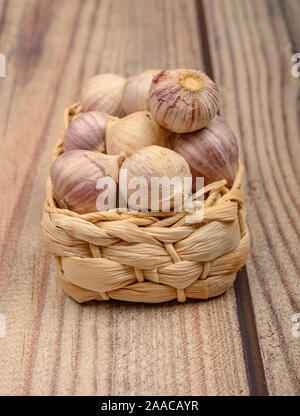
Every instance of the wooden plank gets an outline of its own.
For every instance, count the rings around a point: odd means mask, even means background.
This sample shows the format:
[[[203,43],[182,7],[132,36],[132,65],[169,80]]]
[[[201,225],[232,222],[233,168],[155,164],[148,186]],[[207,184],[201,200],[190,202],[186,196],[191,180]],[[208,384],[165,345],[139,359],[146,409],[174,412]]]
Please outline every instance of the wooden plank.
[[[299,1],[261,1],[231,0],[226,2],[218,0],[204,1],[208,28],[209,42],[215,76],[222,93],[222,114],[240,138],[241,150],[247,173],[247,191],[249,195],[248,218],[252,240],[251,255],[247,264],[253,304],[269,394],[278,395],[299,395],[300,356],[299,339],[292,336],[292,315],[300,311],[299,257],[298,252],[300,222],[299,211],[299,164],[297,160],[299,149],[298,112],[299,106],[299,80],[291,76],[291,55],[300,49],[298,32],[299,28],[295,20],[299,13]]]
[[[258,339],[257,331],[249,286],[247,269],[245,265],[237,274],[234,286],[236,294],[237,312],[243,347],[244,353],[246,370],[249,388],[249,395],[264,396],[268,395],[266,382],[261,354]],[[205,12],[202,0],[198,0],[197,3],[199,26],[202,42],[202,48],[203,52],[206,72],[212,79],[215,79],[209,47],[208,34]]]
[[[173,302],[163,305],[139,305],[116,302],[79,305],[64,294],[57,279],[54,261],[48,254],[42,243],[39,223],[45,193],[44,188],[50,153],[60,129],[64,107],[76,100],[83,81],[96,73],[108,71],[129,75],[148,67],[203,67],[203,58],[198,33],[195,3],[181,0],[121,1],[65,1],[11,0],[0,4],[1,33],[0,48],[8,58],[7,79],[0,79],[1,96],[5,104],[0,111],[2,147],[0,154],[0,181],[2,192],[0,197],[1,225],[1,286],[0,313],[6,314],[7,336],[0,339],[0,394],[44,395],[169,394],[184,395],[225,394],[244,395],[249,393],[236,310],[235,294],[233,289],[223,296],[207,302],[190,301],[183,305]]]

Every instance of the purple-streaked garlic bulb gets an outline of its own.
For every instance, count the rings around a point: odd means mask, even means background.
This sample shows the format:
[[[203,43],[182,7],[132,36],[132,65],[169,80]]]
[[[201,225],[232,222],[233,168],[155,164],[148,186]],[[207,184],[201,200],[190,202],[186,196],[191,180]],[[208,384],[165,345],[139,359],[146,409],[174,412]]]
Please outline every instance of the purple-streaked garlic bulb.
[[[105,141],[107,118],[107,114],[97,111],[89,111],[81,114],[73,119],[70,124],[64,135],[63,145],[65,152],[78,149],[85,150],[96,150],[100,152],[105,152]]]
[[[181,69],[163,70],[153,77],[149,92],[148,101],[150,111],[152,112],[157,122],[167,129],[177,133],[184,133],[196,131],[206,126],[214,117],[218,111],[219,99],[219,93],[215,84],[206,74],[199,70]]]
[[[122,100],[122,104],[125,114],[133,113],[138,111],[149,110],[148,99],[149,89],[154,75],[156,75],[162,70],[158,69],[148,69],[139,74],[132,77],[128,79],[125,85],[123,92]]]
[[[126,79],[120,75],[108,73],[104,73],[95,76],[88,80],[81,93],[81,103],[83,112],[92,111],[101,111],[109,115],[116,116],[118,117],[123,115],[122,100],[123,89],[125,85]]]
[[[173,146],[173,150],[182,155],[189,164],[194,181],[196,177],[204,177],[204,185],[220,180],[226,179],[228,187],[231,187],[235,178],[238,167],[239,155],[237,140],[234,134],[221,117],[217,116],[204,128],[192,133],[181,134],[177,138]]]
[[[83,214],[97,211],[96,201],[103,189],[96,189],[97,180],[107,176],[111,178],[118,184],[119,168],[123,160],[123,156],[117,155],[112,156],[93,151],[79,150],[74,150],[61,154],[53,163],[50,170],[50,176],[53,187],[54,195],[60,207],[72,210],[80,214]]]

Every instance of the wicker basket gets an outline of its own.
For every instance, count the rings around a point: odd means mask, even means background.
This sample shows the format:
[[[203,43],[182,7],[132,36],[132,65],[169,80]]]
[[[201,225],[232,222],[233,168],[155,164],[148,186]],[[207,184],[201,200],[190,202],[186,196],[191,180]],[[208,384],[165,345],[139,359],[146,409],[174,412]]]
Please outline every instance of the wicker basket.
[[[185,216],[192,213],[148,213],[107,211],[81,215],[66,209],[59,209],[54,198],[51,182],[49,177],[47,183],[47,198],[45,203],[42,224],[45,241],[50,252],[55,255],[60,279],[64,290],[78,302],[115,299],[126,301],[156,303],[176,299],[182,303],[188,298],[207,299],[221,294],[233,285],[237,270],[245,264],[249,248],[249,235],[245,220],[245,195],[242,189],[243,168],[241,163],[234,184],[229,191],[225,186],[225,180],[204,187],[205,197],[203,222],[185,222]],[[65,110],[64,129],[52,154],[52,161],[63,152],[63,135],[72,119],[82,111],[78,102]]]

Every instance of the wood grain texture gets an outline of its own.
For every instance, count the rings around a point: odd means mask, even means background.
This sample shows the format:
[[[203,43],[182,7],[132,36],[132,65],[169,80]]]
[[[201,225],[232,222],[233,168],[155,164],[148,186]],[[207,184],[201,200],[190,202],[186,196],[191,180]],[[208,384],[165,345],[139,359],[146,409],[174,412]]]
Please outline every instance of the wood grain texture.
[[[54,262],[42,244],[40,222],[50,152],[60,131],[63,109],[77,99],[83,82],[96,73],[111,71],[127,76],[148,67],[203,67],[202,48],[198,33],[195,5],[193,1],[169,0],[162,2],[157,0],[85,1],[9,0],[0,3],[0,50],[8,57],[7,78],[0,80],[0,92],[3,104],[0,111],[1,144],[0,201],[1,286],[0,313],[6,314],[7,336],[0,339],[0,393],[6,395],[56,395],[191,394],[244,395],[249,393],[237,316],[234,290],[208,302],[188,302],[182,306],[174,302],[163,305],[134,305],[118,302],[78,305],[64,294],[58,281]]]
[[[300,50],[299,26],[296,22],[300,14],[299,1],[230,0],[225,2],[220,0],[205,1],[210,49],[215,77],[222,94],[222,113],[240,138],[242,157],[246,167],[247,187],[249,196],[248,219],[252,241],[250,258],[247,264],[253,304],[269,394],[300,395],[300,339],[292,336],[292,314],[300,312],[299,249],[300,218],[299,179],[299,79],[291,77],[291,55]]]
[[[237,313],[242,342],[245,361],[245,366],[249,388],[249,395],[262,396],[268,395],[267,385],[264,370],[258,339],[258,337],[253,308],[249,285],[247,269],[246,264],[242,269],[238,271],[234,285],[236,297]],[[203,50],[206,73],[215,80],[208,38],[208,32],[206,20],[206,16],[203,1],[199,0],[197,3],[199,27]]]

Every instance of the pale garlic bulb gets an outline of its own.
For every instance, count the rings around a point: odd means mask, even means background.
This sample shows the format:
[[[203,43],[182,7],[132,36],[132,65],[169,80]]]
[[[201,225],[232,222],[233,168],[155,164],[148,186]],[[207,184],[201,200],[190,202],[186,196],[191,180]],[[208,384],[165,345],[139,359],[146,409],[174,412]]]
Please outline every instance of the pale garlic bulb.
[[[234,134],[221,117],[217,116],[204,128],[198,131],[179,135],[174,144],[173,150],[182,155],[189,164],[193,177],[195,190],[195,181],[196,177],[204,177],[204,185],[220,180],[226,179],[228,187],[231,187],[235,178],[238,168],[239,154],[237,141]]]
[[[81,93],[81,103],[83,112],[90,111],[100,111],[113,116],[123,116],[122,102],[122,95],[126,80],[125,78],[116,74],[104,73],[95,76],[88,80]]]
[[[56,158],[51,166],[50,173],[51,183],[52,181],[54,195],[60,207],[72,210],[80,214],[97,211],[96,200],[104,189],[96,189],[97,180],[107,176],[112,178],[117,184],[119,168],[124,159],[119,155],[111,156],[93,151],[79,150],[74,150],[62,154]]]
[[[162,211],[171,210],[183,203],[185,193],[189,194],[192,185],[186,187],[184,178],[191,178],[191,172],[187,163],[184,158],[170,149],[155,145],[144,148],[135,153],[124,161],[120,170],[120,177],[119,181],[120,187],[120,194],[124,201],[126,201],[129,207],[134,210],[147,211]],[[172,187],[168,189],[159,181],[165,178],[172,180],[175,178],[179,180],[179,186]],[[134,186],[136,182],[138,183],[142,180],[141,184],[143,191]],[[154,190],[155,186],[159,187],[160,192],[155,194]],[[126,175],[126,181],[121,179],[121,175]],[[136,189],[139,194],[136,194]]]
[[[111,117],[108,117],[106,133],[106,150],[107,154],[123,154],[127,157],[144,147],[152,145],[159,145],[163,146],[174,134],[161,127],[154,119],[152,113],[145,111],[138,111],[120,119]]]
[[[63,141],[64,152],[78,149],[87,150],[96,150],[100,152],[105,152],[105,139],[107,119],[107,114],[97,111],[89,111],[81,114],[74,118],[73,119],[65,133]]]
[[[179,133],[191,132],[196,131],[206,126],[213,118],[217,114],[219,99],[219,93],[215,84],[206,74],[199,70],[179,69],[174,70],[164,70],[154,76],[150,87],[148,99],[149,107],[157,122],[169,130]]]
[[[149,89],[154,75],[156,75],[162,70],[148,69],[139,74],[132,77],[128,79],[125,85],[123,92],[122,100],[122,104],[125,114],[129,114],[138,111],[149,110],[148,99]]]

